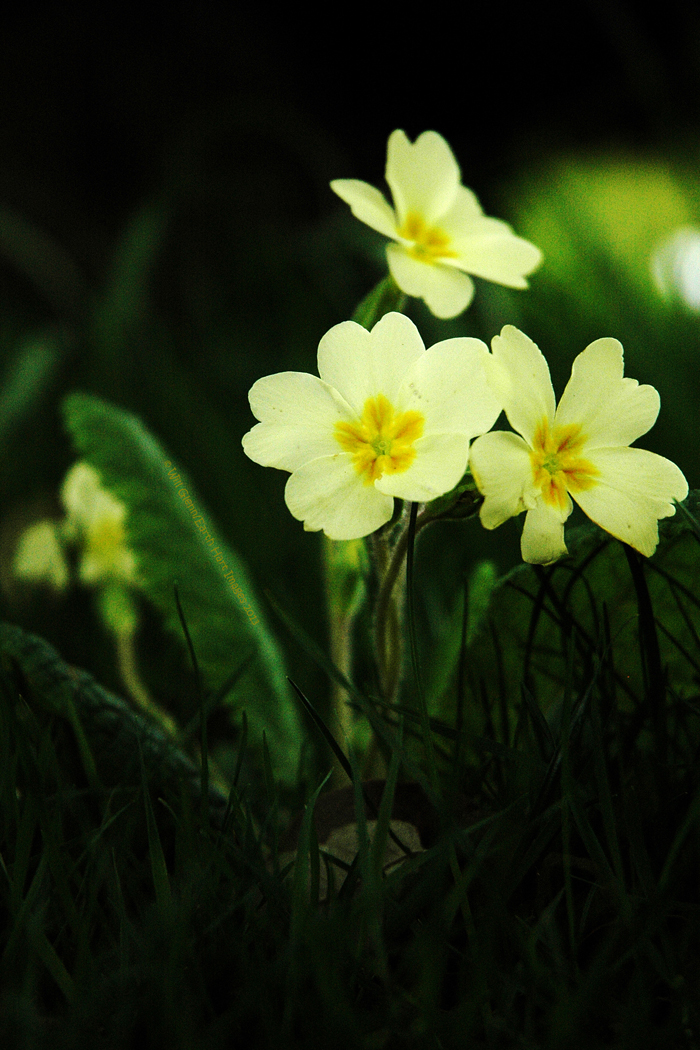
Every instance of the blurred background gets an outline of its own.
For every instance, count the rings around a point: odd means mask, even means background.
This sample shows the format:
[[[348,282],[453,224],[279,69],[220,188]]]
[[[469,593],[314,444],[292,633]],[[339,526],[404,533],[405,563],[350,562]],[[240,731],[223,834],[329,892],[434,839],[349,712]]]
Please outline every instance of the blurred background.
[[[439,323],[416,302],[409,309],[427,344],[456,334],[492,338],[506,322],[520,326],[542,346],[560,394],[575,356],[595,337],[614,335],[625,345],[627,374],[659,388],[662,407],[658,425],[640,444],[675,459],[693,487],[699,485],[697,408],[700,391],[700,6],[672,1],[642,17],[637,4],[590,0],[571,9],[546,5],[422,5],[412,17],[392,5],[327,10],[320,19],[297,4],[275,13],[264,3],[27,4],[4,14],[0,46],[0,610],[3,616],[46,636],[67,656],[116,688],[113,654],[84,588],[61,594],[17,582],[10,567],[19,534],[37,518],[62,516],[58,488],[75,457],[61,420],[60,401],[70,390],[88,390],[136,413],[196,484],[205,511],[248,565],[261,593],[267,587],[314,638],[326,645],[320,537],[304,533],[282,502],[286,475],[255,466],[242,455],[239,439],[252,424],[246,392],[259,376],[286,369],[314,371],[317,341],[332,325],[346,319],[384,271],[383,239],[358,223],[327,185],[332,178],[356,177],[382,187],[387,135],[399,126],[413,139],[429,127],[445,135],[486,212],[505,219],[544,250],[545,262],[525,293],[479,283],[473,307],[459,319]],[[501,573],[519,561],[517,522],[489,535],[471,521],[429,529],[420,548],[421,620],[428,637],[456,612],[462,579],[480,558],[492,557]],[[182,654],[146,612],[140,645],[158,693],[180,681]],[[312,695],[327,688],[293,645],[289,664]]]

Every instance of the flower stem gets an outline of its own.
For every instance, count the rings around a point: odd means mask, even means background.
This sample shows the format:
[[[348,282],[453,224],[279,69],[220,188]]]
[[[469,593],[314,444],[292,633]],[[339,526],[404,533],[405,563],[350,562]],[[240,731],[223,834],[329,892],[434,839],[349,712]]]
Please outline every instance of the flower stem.
[[[406,582],[403,574],[409,538],[409,527],[405,523],[394,546],[390,548],[387,536],[381,532],[373,537],[373,549],[375,564],[380,580],[380,586],[375,611],[375,645],[380,686],[382,697],[389,702],[394,702],[398,694],[400,679],[402,644],[400,629],[405,586],[396,592],[397,581]],[[415,535],[435,518],[432,512],[425,507],[416,515]]]
[[[119,670],[123,684],[130,697],[139,708],[148,715],[159,722],[169,737],[175,741],[178,735],[176,723],[151,697],[138,672],[135,652],[133,632],[127,631],[115,632]]]
[[[376,285],[359,304],[354,313],[352,320],[369,330],[383,316],[387,313],[393,311],[402,313],[406,302],[406,296],[402,293],[389,274]]]

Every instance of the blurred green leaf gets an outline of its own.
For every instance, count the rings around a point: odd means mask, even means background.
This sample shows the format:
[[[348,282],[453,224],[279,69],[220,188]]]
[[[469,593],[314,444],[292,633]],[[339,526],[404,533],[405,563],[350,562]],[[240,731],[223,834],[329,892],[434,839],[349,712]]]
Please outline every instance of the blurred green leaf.
[[[169,461],[161,447],[135,416],[92,396],[76,392],[64,401],[65,420],[79,454],[99,471],[104,486],[127,506],[127,538],[138,559],[141,589],[162,614],[166,627],[185,643],[172,587],[176,582],[183,610],[202,673],[214,691],[239,667],[248,663],[225,703],[247,711],[253,742],[266,730],[278,777],[286,783],[296,778],[301,737],[297,708],[290,697],[281,650],[267,625],[252,584],[240,558],[217,535],[194,488],[182,472]]]
[[[133,330],[143,319],[150,307],[150,283],[155,265],[158,260],[167,227],[167,218],[164,207],[148,203],[138,210],[126,227],[114,255],[110,279],[94,307],[93,318],[95,338],[98,345],[115,353],[126,345]]]
[[[26,417],[31,415],[53,381],[58,371],[64,351],[64,341],[55,333],[37,333],[23,341],[10,358],[4,371],[0,393],[0,442],[7,442],[15,427]]]

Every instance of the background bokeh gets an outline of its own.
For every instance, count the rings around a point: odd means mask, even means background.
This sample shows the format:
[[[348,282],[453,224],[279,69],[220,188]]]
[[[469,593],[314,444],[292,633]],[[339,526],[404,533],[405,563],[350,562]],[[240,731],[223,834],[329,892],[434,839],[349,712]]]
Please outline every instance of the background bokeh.
[[[74,456],[60,416],[61,398],[72,389],[88,390],[137,413],[196,484],[208,514],[249,565],[252,573],[323,644],[326,632],[319,537],[305,534],[283,504],[284,475],[252,465],[241,453],[240,437],[252,424],[246,391],[260,375],[287,369],[314,371],[317,341],[330,326],[349,317],[358,301],[383,273],[383,240],[356,222],[327,186],[333,177],[358,177],[381,186],[388,133],[402,126],[411,138],[431,127],[445,135],[487,212],[507,219],[544,249],[545,265],[519,294],[479,282],[474,306],[461,319],[439,324],[417,303],[410,308],[426,342],[466,333],[489,340],[505,323],[516,323],[540,343],[560,393],[575,355],[599,335],[616,335],[625,345],[628,374],[661,390],[660,422],[642,444],[675,459],[697,487],[700,325],[697,314],[700,229],[700,8],[672,1],[642,17],[636,4],[590,2],[569,9],[545,5],[421,5],[412,15],[392,5],[327,10],[320,16],[293,4],[280,13],[264,3],[29,5],[5,14],[0,44],[0,559],[3,616],[45,635],[69,658],[116,686],[111,648],[84,590],[60,596],[17,583],[10,569],[18,534],[37,517],[59,516],[58,487]],[[481,557],[493,557],[502,572],[518,561],[518,526],[514,521],[492,536],[472,522],[429,532],[420,548],[423,631],[436,637],[456,604],[463,576]],[[140,644],[157,693],[181,687],[181,653],[147,614]],[[292,645],[289,662],[312,692],[326,688]],[[654,253],[664,294],[651,277]]]

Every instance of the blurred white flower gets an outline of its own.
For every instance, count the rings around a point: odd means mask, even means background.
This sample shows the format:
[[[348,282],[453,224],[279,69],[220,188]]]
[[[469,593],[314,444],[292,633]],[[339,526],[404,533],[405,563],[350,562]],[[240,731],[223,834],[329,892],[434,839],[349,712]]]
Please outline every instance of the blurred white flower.
[[[674,231],[657,245],[651,259],[651,270],[654,281],[661,295],[666,299],[679,301],[685,306],[696,313],[700,311],[700,228],[684,227]]]
[[[256,463],[292,472],[284,491],[288,509],[310,532],[322,529],[331,539],[346,540],[364,537],[386,523],[392,516],[395,497],[412,501],[427,502],[451,490],[465,474],[470,439],[492,427],[501,407],[486,380],[483,361],[490,356],[486,345],[476,339],[459,338],[443,341],[426,350],[415,325],[403,315],[389,312],[369,331],[351,321],[334,326],[321,340],[318,351],[319,377],[289,371],[258,380],[248,394],[253,413],[260,422],[242,438],[245,452]]]
[[[426,131],[412,144],[402,130],[396,130],[389,137],[385,178],[392,192],[394,208],[390,206],[379,190],[360,180],[344,179],[331,181],[331,187],[351,208],[355,217],[396,242],[387,246],[388,265],[395,282],[405,294],[423,299],[433,314],[443,319],[459,315],[470,304],[475,288],[468,273],[513,288],[527,288],[526,277],[541,263],[542,255],[538,248],[516,235],[506,223],[484,215],[475,194],[461,184],[460,170],[448,143],[435,131]]]
[[[492,432],[476,439],[470,451],[470,463],[475,482],[485,498],[480,513],[482,524],[490,530],[523,511],[527,511],[521,542],[522,557],[526,562],[548,564],[566,553],[564,523],[573,509],[572,498],[598,526],[649,557],[658,545],[658,520],[675,514],[675,503],[688,495],[686,478],[674,463],[649,451],[627,447],[654,425],[661,404],[656,389],[623,376],[623,348],[617,340],[608,337],[593,342],[574,361],[572,375],[557,408],[548,367],[538,347],[518,329],[507,325],[493,341],[489,367],[490,380],[503,404],[509,422],[518,433]]]

